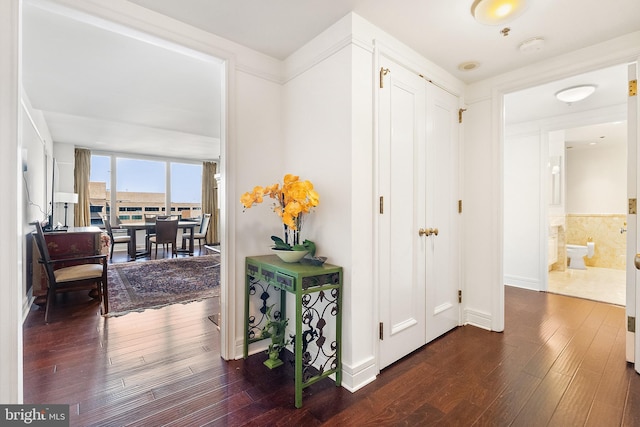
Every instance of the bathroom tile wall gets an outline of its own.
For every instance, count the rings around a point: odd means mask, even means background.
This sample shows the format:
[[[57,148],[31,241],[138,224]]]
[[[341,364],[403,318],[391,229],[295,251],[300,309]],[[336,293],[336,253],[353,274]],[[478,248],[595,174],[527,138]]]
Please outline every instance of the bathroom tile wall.
[[[566,241],[567,234],[564,226],[555,226],[555,233],[557,236],[557,261],[548,269],[555,271],[565,271],[567,267],[566,246],[567,242]]]
[[[574,244],[585,245],[590,237],[595,244],[594,256],[591,258],[585,257],[585,263],[587,266],[618,269],[625,269],[626,245],[626,233],[620,233],[621,228],[626,229],[626,215],[622,214],[569,214],[565,217],[567,222],[566,244]]]

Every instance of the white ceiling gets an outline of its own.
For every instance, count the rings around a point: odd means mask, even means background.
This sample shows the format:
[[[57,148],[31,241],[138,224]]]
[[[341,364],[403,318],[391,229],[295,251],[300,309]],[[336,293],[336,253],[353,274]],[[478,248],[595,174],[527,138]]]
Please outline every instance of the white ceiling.
[[[239,1],[217,0],[129,0],[137,4],[278,58],[283,59],[351,11],[356,13],[400,40],[465,82],[474,82],[548,58],[640,30],[640,0],[528,0],[529,6],[524,14],[507,25],[511,30],[507,38],[500,33],[503,27],[481,25],[474,20],[470,12],[472,0],[245,0]],[[544,49],[532,52],[519,52],[519,43],[534,37],[543,37],[546,41]],[[479,61],[481,66],[470,72],[458,71],[458,65],[467,61]]]
[[[201,56],[189,55],[152,44],[26,3],[23,8],[23,85],[33,107],[42,111],[54,141],[100,150],[199,160],[211,160],[219,157],[220,120],[220,116],[221,70],[219,61]]]
[[[553,122],[559,118],[569,118],[569,121],[578,122],[578,126],[565,129],[566,145],[575,148],[590,148],[596,143],[619,144],[626,143],[627,138],[625,117],[616,117],[620,111],[626,111],[627,93],[627,64],[619,65],[578,75],[505,95],[505,123],[509,125],[535,122],[554,130],[560,129]],[[555,95],[560,90],[584,84],[596,85],[596,91],[584,100],[570,104],[556,100]]]
[[[25,89],[34,107],[43,110],[55,141],[72,143],[98,149],[203,159],[216,158],[219,148],[219,122],[210,118],[220,116],[219,66],[212,60],[168,50],[34,6],[49,4],[38,0],[25,0],[24,10],[23,75]],[[507,25],[512,29],[506,37],[499,32],[502,28],[476,23],[470,14],[471,0],[241,0],[129,0],[134,3],[221,36],[282,60],[349,12],[354,11],[465,82],[470,83],[606,40],[640,30],[640,0],[562,0],[531,0],[526,13]],[[517,104],[537,108],[510,112],[507,118],[513,122],[550,114],[566,108],[551,96],[558,89],[551,84],[523,94]],[[598,90],[586,104],[569,107],[575,110],[615,102],[619,91],[617,83],[609,95],[610,77],[593,75],[584,78],[598,85]],[[532,37],[545,38],[543,49],[528,52],[518,51],[518,44]],[[459,71],[458,64],[476,60],[481,66],[471,71]],[[567,79],[557,85],[566,87],[572,82]]]

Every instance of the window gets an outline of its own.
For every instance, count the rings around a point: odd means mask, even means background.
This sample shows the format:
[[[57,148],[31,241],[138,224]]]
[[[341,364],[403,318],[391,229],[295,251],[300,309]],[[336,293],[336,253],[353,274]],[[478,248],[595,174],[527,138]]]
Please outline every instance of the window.
[[[92,155],[91,161],[90,182],[89,186],[90,208],[90,219],[91,225],[103,227],[102,212],[109,213],[110,199],[110,187],[111,175],[110,160],[110,156]]]
[[[202,164],[171,163],[170,175],[171,189],[171,212],[180,212],[182,218],[191,218],[200,216],[202,197]]]
[[[97,226],[102,227],[103,225],[102,217],[102,213],[104,206],[102,205],[96,205],[90,204],[90,221],[92,226]]]
[[[179,212],[183,218],[190,217],[199,217],[201,213],[202,164],[197,163],[173,162],[165,160],[155,160],[132,158],[113,155],[94,154],[91,159],[90,193],[91,205],[96,207],[96,213],[101,212],[110,213],[113,203],[120,220],[132,222],[142,220],[144,213]],[[112,175],[115,175],[114,185],[116,189],[115,194],[111,189]],[[167,190],[167,182],[171,183]]]

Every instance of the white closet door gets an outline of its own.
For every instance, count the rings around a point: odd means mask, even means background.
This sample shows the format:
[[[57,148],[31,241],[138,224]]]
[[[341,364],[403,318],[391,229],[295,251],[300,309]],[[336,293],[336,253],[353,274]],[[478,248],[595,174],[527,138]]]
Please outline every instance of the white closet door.
[[[460,305],[458,301],[458,292],[460,280],[459,229],[460,217],[458,213],[459,185],[459,143],[458,98],[431,83],[427,83],[427,181],[426,203],[427,209],[427,227],[437,231],[427,237],[426,322],[426,342],[431,341],[459,325]]]
[[[379,116],[378,187],[382,198],[378,224],[378,267],[380,306],[381,338],[379,348],[379,368],[383,368],[425,344],[425,272],[427,239],[418,235],[418,230],[425,225],[425,117],[425,82],[418,75],[387,59],[382,58],[380,66],[391,71],[384,78],[383,88],[379,89]]]

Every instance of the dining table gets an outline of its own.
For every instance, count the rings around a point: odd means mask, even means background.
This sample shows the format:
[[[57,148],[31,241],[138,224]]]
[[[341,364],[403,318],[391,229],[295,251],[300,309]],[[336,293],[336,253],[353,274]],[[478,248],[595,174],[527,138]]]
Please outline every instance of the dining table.
[[[142,251],[137,249],[136,234],[137,230],[145,230],[147,237],[156,226],[155,220],[150,222],[121,223],[120,227],[126,229],[130,238],[128,251],[130,260],[135,260],[136,258],[150,256],[149,248],[145,247]],[[178,223],[178,228],[184,230],[182,231],[190,230],[189,244],[188,249],[184,244],[184,240],[182,247],[175,249],[178,252],[187,253],[191,256],[193,256],[194,248],[194,231],[195,227],[200,225],[201,222],[185,220],[180,220]]]

